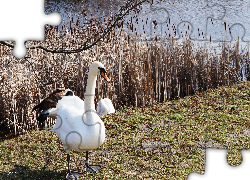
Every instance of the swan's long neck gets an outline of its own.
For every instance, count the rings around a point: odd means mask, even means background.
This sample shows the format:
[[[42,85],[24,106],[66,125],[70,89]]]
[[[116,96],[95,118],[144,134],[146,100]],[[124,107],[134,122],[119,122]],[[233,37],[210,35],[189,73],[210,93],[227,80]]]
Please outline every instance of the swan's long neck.
[[[87,85],[85,95],[84,105],[85,107],[85,111],[90,111],[94,110],[95,112],[95,106],[94,102],[95,92],[96,85],[97,75],[93,75],[90,71],[88,74],[88,76]]]

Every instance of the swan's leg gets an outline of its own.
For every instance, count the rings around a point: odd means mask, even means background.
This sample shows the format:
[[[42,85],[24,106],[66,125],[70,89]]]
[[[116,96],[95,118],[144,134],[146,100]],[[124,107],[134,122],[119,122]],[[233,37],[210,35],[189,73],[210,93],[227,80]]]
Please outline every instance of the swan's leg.
[[[96,165],[89,165],[88,153],[90,152],[86,151],[86,159],[85,166],[86,164],[85,172],[97,173],[101,168],[100,166]]]
[[[70,155],[68,153],[67,155],[68,169],[68,174],[66,175],[66,179],[78,179],[81,174],[82,173],[76,172],[74,172],[70,170],[70,166],[69,163],[70,159]]]

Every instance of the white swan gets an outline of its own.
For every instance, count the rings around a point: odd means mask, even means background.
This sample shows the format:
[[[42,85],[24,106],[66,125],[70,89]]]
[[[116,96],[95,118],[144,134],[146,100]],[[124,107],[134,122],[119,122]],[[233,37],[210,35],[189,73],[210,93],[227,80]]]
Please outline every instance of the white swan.
[[[90,166],[88,158],[88,151],[95,149],[102,145],[105,139],[105,127],[103,122],[98,115],[95,110],[94,98],[96,85],[97,75],[102,75],[108,82],[110,81],[106,75],[105,76],[106,71],[102,63],[95,61],[90,65],[89,70],[86,90],[85,97],[85,101],[82,101],[79,97],[75,96],[65,96],[60,100],[58,102],[56,107],[54,111],[57,115],[57,120],[51,131],[55,131],[58,136],[62,142],[65,149],[67,153],[68,169],[67,179],[71,179],[78,178],[81,173],[70,171],[69,164],[70,158],[69,154],[71,150],[75,150],[81,152],[86,150],[86,167],[85,171],[92,172],[97,172],[100,168],[100,166]],[[114,112],[114,107],[113,109],[109,107],[111,102],[112,107],[113,107],[112,102],[105,99],[100,101],[98,110],[102,114]]]

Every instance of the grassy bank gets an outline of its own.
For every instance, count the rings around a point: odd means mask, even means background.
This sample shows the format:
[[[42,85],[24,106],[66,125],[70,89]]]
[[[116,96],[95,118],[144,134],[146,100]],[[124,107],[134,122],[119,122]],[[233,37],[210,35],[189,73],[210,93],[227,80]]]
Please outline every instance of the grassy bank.
[[[231,86],[222,86],[217,89],[210,89],[205,92],[183,98],[178,100],[168,101],[150,106],[145,108],[123,108],[112,115],[102,117],[106,127],[106,138],[105,142],[99,149],[90,152],[90,164],[100,164],[103,169],[96,174],[84,173],[80,179],[143,179],[147,178],[158,179],[186,179],[189,173],[195,171],[200,173],[204,172],[205,149],[210,147],[228,149],[228,162],[232,165],[239,165],[241,161],[238,150],[250,148],[249,128],[250,124],[249,114],[250,82],[242,82]],[[16,138],[4,141],[0,143],[0,179],[15,179],[15,177],[21,177],[24,179],[64,179],[67,170],[66,161],[66,155],[62,146],[55,133],[48,132],[48,130],[38,131],[33,130]],[[85,153],[78,153],[72,150],[71,154],[72,160],[71,165],[73,169],[83,172],[85,160]]]

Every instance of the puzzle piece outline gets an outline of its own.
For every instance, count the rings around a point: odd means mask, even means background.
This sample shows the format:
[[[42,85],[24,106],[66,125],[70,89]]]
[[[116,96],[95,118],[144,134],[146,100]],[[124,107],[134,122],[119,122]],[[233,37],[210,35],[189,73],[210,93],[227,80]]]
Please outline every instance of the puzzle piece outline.
[[[0,9],[3,17],[4,17],[4,14],[8,14],[8,10],[11,9],[10,11],[14,11],[19,16],[13,15],[6,16],[9,18],[0,18],[0,24],[9,24],[5,28],[1,28],[0,33],[0,39],[6,41],[15,41],[14,47],[12,51],[13,55],[20,59],[24,57],[27,52],[27,48],[24,44],[28,41],[32,41],[37,40],[44,41],[44,37],[45,25],[50,24],[57,25],[61,23],[61,15],[56,12],[49,14],[45,14],[44,9],[44,0],[35,1],[29,0],[17,1],[19,0],[12,0],[8,1],[2,2]],[[34,24],[28,28],[26,27],[27,23],[27,19]],[[40,8],[41,4],[43,7],[42,9]],[[7,23],[9,22],[14,22],[16,23]],[[37,22],[37,16],[39,19]],[[33,14],[38,14],[36,16]]]
[[[245,28],[242,24],[238,23],[236,23],[231,26],[230,27],[232,28],[237,25],[238,25],[242,26],[244,30],[244,34],[241,38],[242,41],[245,42],[247,41],[243,41],[243,39],[246,33],[246,29]],[[180,22],[177,26],[177,30],[178,28],[179,27],[181,23],[185,22],[188,23],[188,21],[182,21],[184,22]],[[180,33],[178,29],[177,31],[178,35]],[[192,25],[191,23],[191,27],[194,27]],[[177,38],[177,39],[181,39],[179,38],[181,37]],[[188,36],[190,36],[193,34],[191,33],[192,34]],[[231,37],[233,38],[232,35]],[[193,30],[193,28],[191,29]],[[223,40],[222,42],[224,42]],[[194,31],[192,31],[192,32],[193,32]]]
[[[209,38],[210,35],[208,31],[208,25],[211,20],[211,19],[219,21],[219,19],[222,23],[221,28],[223,28],[224,27],[223,22],[224,24],[225,20],[227,9],[224,5],[217,3],[212,3],[210,6],[208,1],[204,1],[207,3],[200,9],[203,9],[205,14],[212,11],[209,9],[217,8],[218,10],[218,6],[223,11],[222,13],[218,15],[211,13],[205,19],[205,24],[203,34],[203,38],[198,38],[194,33],[194,27],[199,27],[197,28],[202,29],[197,24],[195,20],[186,20],[185,18],[180,20],[175,27],[176,34],[174,35],[173,36],[173,31],[169,33],[171,33],[171,38],[167,36],[164,36],[164,32],[163,34],[162,32],[167,29],[162,29],[163,22],[157,23],[159,32],[155,33],[154,23],[152,19],[149,18],[149,20],[148,24],[150,24],[149,29],[149,31],[145,33],[146,36],[146,41],[154,41],[155,37],[159,37],[161,41],[180,40],[182,39],[183,35],[180,29],[181,25],[186,23],[187,24],[191,27],[191,31],[189,31],[187,36],[190,40],[198,42],[210,42],[210,37]],[[246,42],[244,43],[250,42],[250,36],[248,41],[246,36],[247,32],[246,28],[243,23],[237,22],[232,22],[230,23],[226,23],[230,25],[228,25],[226,34],[227,33],[230,39],[224,39],[217,36],[215,39],[211,40],[211,42],[217,43],[224,42],[232,42],[235,38],[232,33],[231,34],[229,30],[231,30],[237,26],[240,26],[243,30],[243,34],[239,35],[239,40],[240,38],[241,42]],[[167,15],[166,21],[170,20],[168,19],[173,19],[172,15],[169,10],[168,4],[164,5],[162,1],[161,4],[158,6],[154,4],[150,4],[150,6],[143,9],[141,14],[141,18],[139,14],[139,19],[143,20],[142,16],[146,19],[145,17],[149,17],[156,11],[157,14],[159,10],[164,10],[168,16]],[[144,27],[143,29],[143,30],[139,27],[138,28],[142,35],[144,30],[144,33],[145,31]],[[138,26],[144,26],[148,23],[142,23],[142,24]],[[168,25],[171,26],[171,24]]]
[[[79,132],[74,130],[70,130],[72,131],[68,132],[63,141],[67,143],[65,144],[63,144],[66,151],[70,148],[67,147],[70,147],[70,142],[69,144],[67,139],[70,134],[75,133],[79,135],[81,140],[80,139],[80,143],[78,145],[78,149],[79,153],[81,151],[89,151],[93,149],[83,149],[79,147],[83,144],[82,140],[83,138]],[[99,122],[97,122],[93,124],[89,124],[85,122],[85,119],[87,118],[84,118],[85,114],[90,112],[91,113],[96,113],[94,114],[98,115],[95,110],[87,110],[89,111],[85,111],[82,116],[82,121],[84,125],[88,126],[92,126],[99,125],[100,129],[99,127],[99,134],[98,147],[100,147],[101,143],[101,137],[100,139],[101,133],[101,123]],[[57,115],[57,117],[56,124],[53,126],[57,126],[57,123],[60,122],[58,126],[59,127],[53,127],[53,131],[55,131],[55,132],[61,128],[63,123],[63,121],[60,115]],[[58,121],[59,120],[61,121]]]
[[[238,166],[232,166],[228,164],[227,160],[228,152],[226,149],[208,148],[206,150],[205,166],[205,170],[202,174],[195,172],[190,173],[188,176],[187,180],[202,180],[213,179],[217,180],[222,179],[248,179],[248,172],[246,167],[250,167],[246,165],[250,163],[250,150],[244,150],[244,149],[240,151],[241,155],[242,161]],[[245,168],[244,170],[242,169]]]

